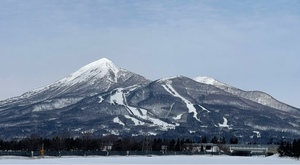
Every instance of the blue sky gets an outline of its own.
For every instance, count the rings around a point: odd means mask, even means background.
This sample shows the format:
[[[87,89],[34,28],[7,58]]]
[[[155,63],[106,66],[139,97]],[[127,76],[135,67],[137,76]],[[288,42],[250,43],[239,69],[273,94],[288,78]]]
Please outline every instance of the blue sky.
[[[117,66],[142,75],[153,80],[164,77],[182,75],[192,78],[199,76],[209,76],[228,84],[246,90],[259,90],[269,93],[277,99],[294,106],[300,107],[300,29],[300,1],[296,0],[178,0],[126,0],[25,0],[0,0],[0,100],[21,94],[30,90],[47,85],[75,71],[84,65],[104,57],[110,59]]]

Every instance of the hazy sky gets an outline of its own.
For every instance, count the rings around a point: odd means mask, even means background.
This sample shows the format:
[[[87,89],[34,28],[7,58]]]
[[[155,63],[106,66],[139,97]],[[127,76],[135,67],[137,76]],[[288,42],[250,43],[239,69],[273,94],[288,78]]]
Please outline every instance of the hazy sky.
[[[0,100],[19,95],[30,90],[47,85],[72,73],[84,65],[104,57],[108,58],[117,66],[142,75],[153,80],[164,77],[182,75],[192,78],[199,76],[208,76],[233,86],[246,90],[260,90],[268,93],[277,99],[293,106],[300,107],[300,0],[176,0],[50,0],[0,0]]]

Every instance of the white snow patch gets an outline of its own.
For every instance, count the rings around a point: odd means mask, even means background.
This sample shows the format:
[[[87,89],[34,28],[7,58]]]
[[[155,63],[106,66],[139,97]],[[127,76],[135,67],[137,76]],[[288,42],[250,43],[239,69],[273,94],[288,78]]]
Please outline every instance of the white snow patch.
[[[190,113],[191,113],[195,114],[193,116],[197,121],[201,122],[199,118],[197,118],[197,114],[198,114],[195,108],[192,103],[183,97],[178,93],[176,91],[172,86],[172,81],[170,80],[164,80],[165,84],[162,84],[162,87],[168,92],[174,96],[180,98],[186,105],[188,109],[189,114]]]
[[[137,127],[137,125],[144,125],[145,123],[139,120],[137,120],[137,119],[127,115],[124,115],[124,117],[128,118],[126,119],[131,119]]]
[[[257,138],[261,138],[261,135],[259,131],[253,131],[253,133],[255,133],[257,137]]]
[[[226,84],[216,80],[210,77],[204,76],[197,76],[199,77],[195,77],[194,80],[201,83],[211,85],[218,87],[230,87],[230,86]]]
[[[117,117],[113,119],[113,122],[116,123],[121,124],[119,125],[125,126],[125,124]]]
[[[224,117],[223,116],[223,121],[224,119],[223,124],[220,124],[219,122],[219,127],[223,127],[230,128],[230,126],[228,124],[228,120]]]
[[[183,114],[179,114],[178,116],[174,117],[172,118],[176,120],[182,119],[181,118]]]
[[[113,104],[124,105],[123,93],[122,90],[124,88],[117,88],[116,91],[113,91],[111,92],[115,92],[115,94],[111,94],[110,99],[110,103]]]
[[[140,108],[140,110],[142,113],[142,115],[147,115],[148,111],[144,109]]]
[[[119,135],[119,131],[117,130],[106,130],[109,132],[114,135]]]
[[[103,98],[102,96],[97,97],[100,99],[98,103],[102,103],[104,99]]]
[[[199,104],[197,105],[200,106],[204,111],[209,112],[210,112],[208,109]]]
[[[158,133],[152,132],[148,132],[149,135],[156,136],[157,134]]]
[[[171,81],[171,80],[179,77],[181,76],[174,76],[172,77],[168,77],[159,79],[157,82],[161,83]]]
[[[168,116],[173,108],[173,107],[175,103],[171,104],[171,106],[166,116],[167,118]]]
[[[159,119],[153,118],[148,119],[151,121],[156,125],[160,126],[162,128],[160,129],[166,130],[171,129],[175,129],[175,125],[167,123]]]
[[[195,133],[197,132],[195,131],[189,130],[190,134]]]
[[[93,133],[97,130],[93,129],[89,129],[91,130],[87,130],[80,132],[83,134],[89,133]]]
[[[75,129],[73,130],[75,131],[79,131],[77,132],[81,131],[82,128],[77,128]]]

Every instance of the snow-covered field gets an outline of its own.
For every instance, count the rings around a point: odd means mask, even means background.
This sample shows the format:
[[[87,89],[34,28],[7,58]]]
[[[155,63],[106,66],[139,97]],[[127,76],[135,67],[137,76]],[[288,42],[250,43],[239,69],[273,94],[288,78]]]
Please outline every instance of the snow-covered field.
[[[98,156],[92,157],[94,156],[82,157],[60,157],[30,158],[11,156],[6,156],[0,157],[0,164],[296,164],[300,165],[300,160],[289,158],[281,158],[277,156],[264,157],[260,156],[256,157],[245,157],[223,156],[212,156],[207,155],[199,156],[194,155],[192,156],[132,156],[107,156],[109,157],[102,156]]]

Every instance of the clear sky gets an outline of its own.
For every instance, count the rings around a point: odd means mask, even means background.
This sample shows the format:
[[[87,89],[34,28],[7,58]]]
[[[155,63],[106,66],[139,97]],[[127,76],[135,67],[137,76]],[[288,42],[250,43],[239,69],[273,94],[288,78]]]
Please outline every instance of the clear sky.
[[[104,57],[108,58],[117,66],[142,75],[151,80],[172,76],[182,75],[192,78],[199,76],[208,76],[233,86],[246,90],[259,90],[268,93],[277,99],[293,106],[300,107],[300,0],[153,0],[0,0],[0,100],[19,95],[30,90],[47,85],[72,73],[84,65]]]

